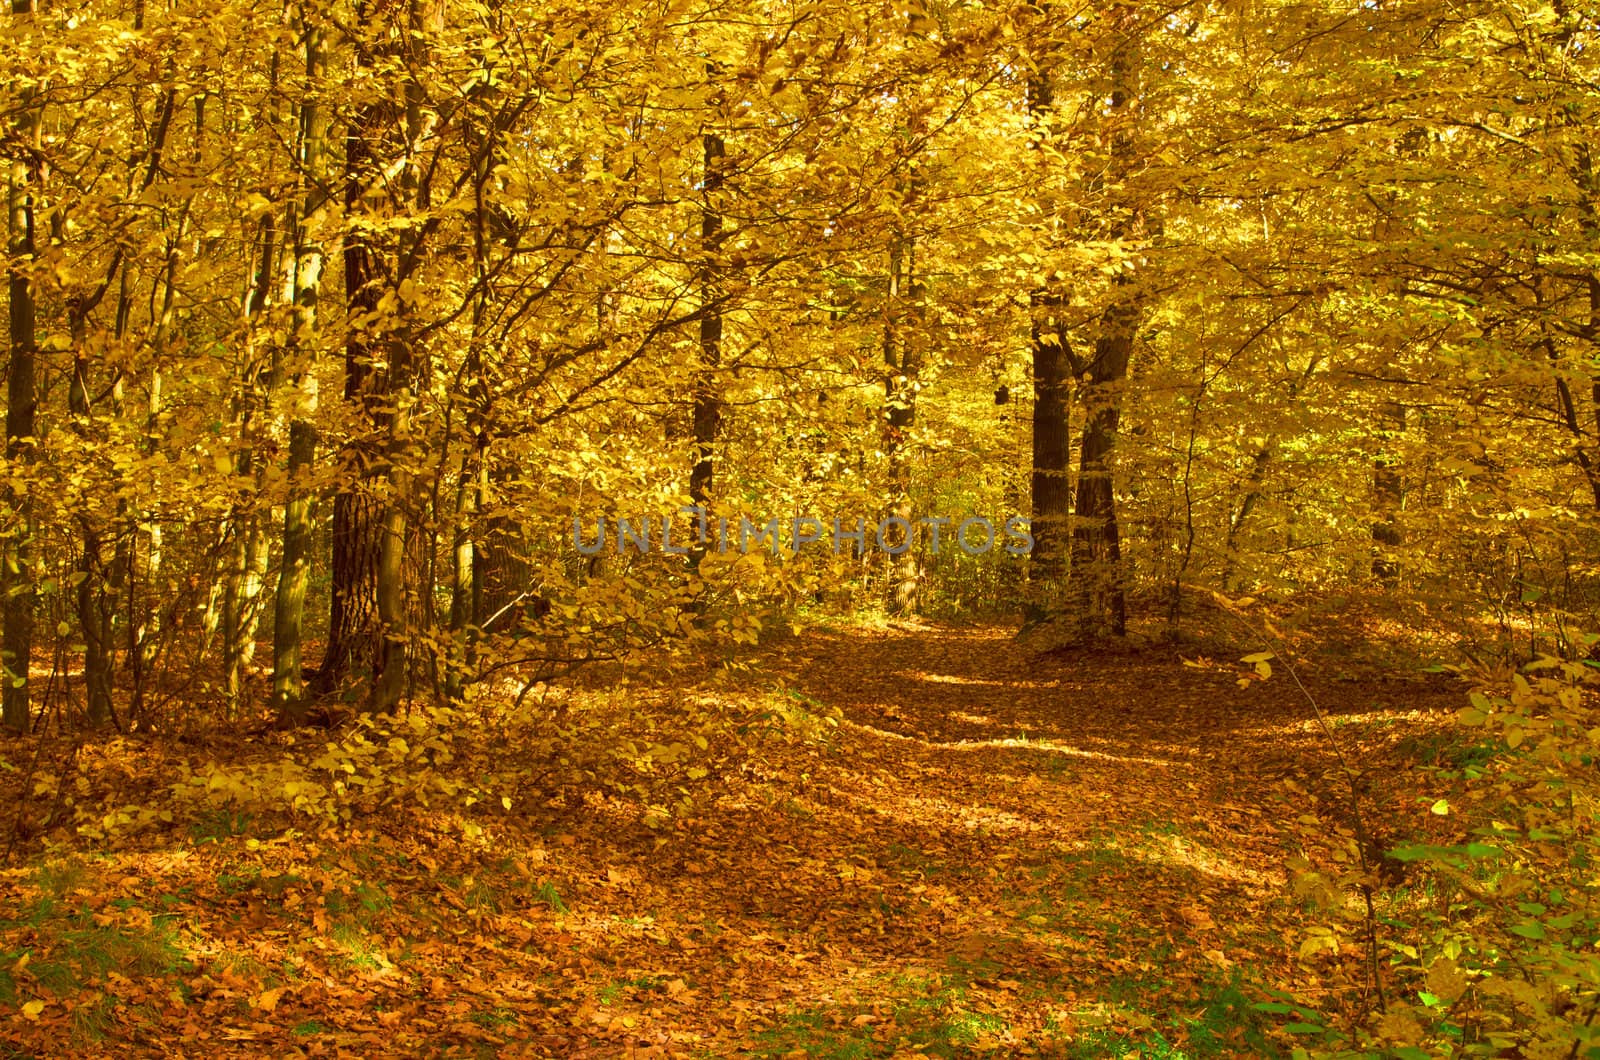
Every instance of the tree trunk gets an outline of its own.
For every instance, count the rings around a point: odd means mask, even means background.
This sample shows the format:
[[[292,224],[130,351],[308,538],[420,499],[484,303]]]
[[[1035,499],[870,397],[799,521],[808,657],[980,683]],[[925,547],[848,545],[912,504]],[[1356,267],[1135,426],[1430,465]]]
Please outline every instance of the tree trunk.
[[[1120,419],[1121,390],[1127,374],[1132,349],[1136,310],[1130,305],[1115,305],[1108,309],[1084,391],[1085,421],[1080,452],[1080,467],[1073,525],[1069,604],[1080,638],[1087,640],[1123,635],[1126,630],[1126,608],[1112,462]]]
[[[1398,522],[1398,513],[1403,503],[1403,485],[1398,456],[1393,450],[1393,444],[1405,429],[1405,408],[1397,403],[1388,403],[1382,413],[1387,426],[1382,432],[1386,447],[1373,460],[1373,491],[1376,514],[1370,530],[1373,543],[1372,575],[1385,587],[1393,589],[1398,583],[1401,568],[1395,551],[1403,541]]]
[[[1114,483],[1114,465],[1122,398],[1141,309],[1140,295],[1131,289],[1132,277],[1125,271],[1116,276],[1109,305],[1103,313],[1084,392],[1085,419],[1073,529],[1068,608],[1077,638],[1087,641],[1126,633],[1126,604]],[[1114,39],[1109,64],[1109,100],[1102,131],[1109,150],[1106,207],[1110,215],[1109,236],[1117,241],[1144,236],[1142,204],[1129,200],[1122,184],[1135,164],[1140,52],[1136,11],[1120,4],[1107,14]]]
[[[377,495],[382,486],[376,480],[383,472],[374,449],[377,440],[370,436],[352,441],[343,454],[343,473],[334,502],[329,631],[326,650],[312,688],[318,697],[342,691],[349,684],[375,679],[383,652],[378,599],[378,574],[387,514]],[[343,250],[346,315],[350,324],[345,345],[344,400],[357,408],[369,427],[380,428],[390,372],[378,373],[372,368],[378,336],[386,322],[379,318],[384,272],[380,259],[385,250],[371,229],[361,228],[346,231]],[[346,222],[370,213],[363,199],[381,180],[382,146],[392,146],[398,114],[391,101],[382,99],[363,105],[352,117],[346,136],[344,171]],[[357,42],[357,64],[368,68],[375,65],[371,45]],[[359,4],[357,24],[365,24],[368,4]]]
[[[908,447],[916,416],[916,392],[921,360],[916,346],[908,332],[904,303],[908,298],[915,305],[921,292],[914,278],[914,241],[897,227],[891,238],[886,294],[883,345],[885,368],[885,406],[884,444],[888,470],[888,516],[904,521],[911,528],[915,516],[911,493],[911,457]],[[917,609],[920,578],[920,559],[913,532],[908,528],[904,550],[888,556],[888,586],[886,609],[891,616],[912,615]]]
[[[233,508],[229,521],[231,537],[224,592],[223,625],[224,699],[229,716],[236,716],[244,701],[249,668],[254,659],[260,612],[260,592],[268,559],[263,512],[258,509],[266,468],[257,451],[277,371],[267,371],[266,390],[262,390],[263,367],[256,352],[253,325],[267,310],[279,255],[279,229],[271,211],[260,222],[258,238],[258,263],[253,286],[244,304],[249,351],[240,385],[237,409],[240,443],[234,469],[239,479],[254,479],[254,489]],[[270,353],[274,369],[282,354],[276,349]],[[278,78],[276,56],[271,66],[273,85]]]
[[[703,192],[701,212],[701,247],[705,260],[701,267],[700,283],[703,313],[699,325],[700,362],[694,381],[692,424],[695,457],[690,476],[689,493],[691,504],[703,510],[709,510],[714,474],[714,448],[722,421],[723,407],[717,373],[720,366],[723,331],[722,314],[716,303],[715,269],[711,259],[722,239],[722,218],[714,198],[724,185],[726,152],[723,137],[711,131],[702,135],[703,161]],[[698,572],[708,546],[697,538],[688,555],[690,570]]]
[[[114,649],[112,644],[111,615],[106,599],[106,570],[102,555],[101,533],[95,513],[87,512],[79,516],[80,535],[78,560],[74,574],[76,581],[75,601],[77,618],[84,641],[84,667],[86,719],[90,728],[103,728],[115,721],[112,699],[112,672]],[[77,432],[86,438],[93,434],[87,377],[89,363],[83,352],[85,338],[82,313],[74,312],[73,333],[74,365],[69,391],[69,409]]]
[[[324,255],[322,244],[311,237],[311,226],[327,201],[321,185],[326,149],[326,128],[322,112],[312,96],[301,106],[298,150],[304,185],[299,211],[291,215],[292,260],[289,265],[292,312],[283,358],[288,363],[292,399],[286,472],[288,492],[284,507],[279,578],[274,601],[272,703],[282,721],[293,726],[303,722],[307,709],[303,676],[304,609],[309,570],[315,499],[308,480],[315,459],[316,433],[310,419],[316,408],[317,395],[314,376],[300,351],[314,343]],[[304,8],[300,19],[305,33],[304,67],[307,84],[315,84],[324,72],[322,29],[312,26]]]
[[[1031,531],[1035,542],[1029,562],[1030,601],[1026,609],[1032,621],[1042,620],[1057,609],[1067,569],[1070,516],[1070,352],[1067,346],[1064,315],[1067,299],[1058,289],[1036,288],[1030,295],[1030,338],[1034,399],[1032,414],[1031,501]],[[1034,126],[1035,148],[1041,148],[1053,132],[1055,98],[1051,74],[1041,63],[1027,81],[1027,107]]]
[[[482,521],[481,538],[473,549],[471,572],[473,612],[473,624],[484,633],[503,631],[515,625],[523,597],[529,591],[530,569],[519,524],[508,515],[497,498],[504,475],[502,470],[481,474],[474,505]]]
[[[1070,387],[1069,357],[1061,317],[1064,301],[1060,295],[1036,292],[1033,297],[1032,349],[1034,396],[1032,423],[1031,526],[1035,543],[1030,559],[1031,604],[1039,617],[1057,607],[1067,573],[1071,494]]]
[[[383,271],[393,274],[396,319],[391,326],[383,325],[387,367],[370,391],[377,400],[368,405],[374,424],[384,429],[385,501],[380,523],[379,552],[375,589],[378,631],[376,677],[367,709],[387,713],[397,708],[409,687],[413,624],[407,612],[408,591],[422,578],[412,576],[429,565],[420,562],[420,529],[425,525],[413,459],[417,454],[412,437],[412,405],[418,394],[425,393],[425,361],[419,354],[405,290],[412,282],[408,275],[419,259],[425,234],[404,231],[392,248],[391,268]],[[399,181],[405,209],[427,209],[429,190],[414,160],[425,125],[423,88],[411,79],[403,85],[404,144],[400,153],[406,160]],[[428,39],[443,28],[443,6],[430,0],[410,0],[400,47],[418,67],[427,63]]]
[[[8,190],[8,254],[12,264],[8,277],[9,323],[9,362],[7,388],[6,455],[9,462],[25,464],[33,463],[36,403],[36,306],[27,268],[37,256],[33,188],[39,177],[38,166],[13,167]],[[3,629],[0,633],[0,656],[5,663],[0,679],[0,725],[12,733],[26,732],[31,720],[29,672],[32,650],[36,579],[31,565],[32,507],[28,494],[31,486],[25,483],[21,489],[6,485],[4,498],[15,514],[15,524],[5,538],[0,563],[0,605],[3,609]],[[23,99],[15,129],[19,143],[35,148],[40,121],[29,92]],[[12,15],[19,18],[33,15],[33,0],[12,0]]]

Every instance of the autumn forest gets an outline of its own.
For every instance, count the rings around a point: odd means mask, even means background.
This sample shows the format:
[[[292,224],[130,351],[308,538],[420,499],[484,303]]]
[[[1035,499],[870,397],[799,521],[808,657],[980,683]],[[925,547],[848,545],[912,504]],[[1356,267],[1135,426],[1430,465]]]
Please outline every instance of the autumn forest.
[[[5,177],[5,457],[0,480],[0,1043],[4,1056],[1600,1057],[1600,10],[1579,0],[1014,0],[531,2],[527,0],[9,0],[0,25],[0,165]]]

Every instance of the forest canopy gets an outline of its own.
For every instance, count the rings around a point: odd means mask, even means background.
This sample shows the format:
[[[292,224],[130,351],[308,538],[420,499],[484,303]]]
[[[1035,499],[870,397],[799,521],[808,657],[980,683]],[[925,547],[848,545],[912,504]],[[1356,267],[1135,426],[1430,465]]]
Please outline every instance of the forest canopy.
[[[1124,634],[1128,597],[1178,615],[1186,587],[1285,591],[1378,578],[1537,625],[1530,648],[1594,608],[1592,515],[1600,499],[1593,12],[1563,4],[931,4],[167,6],[16,3],[5,23],[9,342],[5,501],[6,725],[27,728],[38,699],[19,660],[59,647],[84,656],[84,716],[94,725],[148,722],[149,688],[178,675],[233,710],[267,697],[290,719],[331,694],[383,710],[420,691],[456,698],[494,667],[556,669],[698,632],[738,637],[806,600],[938,615],[1029,610],[1061,644]],[[913,536],[908,549],[782,550],[775,563],[703,544],[706,526],[809,515]],[[575,548],[579,527],[664,518],[699,509],[691,559]],[[1031,555],[931,548],[929,519],[1031,524]],[[252,677],[259,640],[272,642],[269,691]]]

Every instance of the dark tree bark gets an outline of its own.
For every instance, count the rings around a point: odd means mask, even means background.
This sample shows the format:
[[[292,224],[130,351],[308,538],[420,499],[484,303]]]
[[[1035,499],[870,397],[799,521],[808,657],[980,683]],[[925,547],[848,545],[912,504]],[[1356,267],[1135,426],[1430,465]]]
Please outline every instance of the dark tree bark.
[[[377,373],[373,365],[385,323],[377,318],[385,281],[384,246],[371,231],[356,228],[345,235],[343,253],[346,312],[350,324],[345,349],[344,400],[357,408],[373,432],[350,443],[342,455],[343,477],[334,500],[329,631],[326,650],[312,686],[316,696],[335,694],[351,683],[375,679],[381,661],[382,637],[379,623],[378,576],[386,512],[377,497],[382,471],[376,435],[384,412],[388,372]],[[351,117],[345,138],[344,203],[348,218],[371,212],[365,198],[380,195],[385,148],[393,148],[401,114],[392,100],[381,98],[362,105]],[[357,63],[370,67],[376,65],[372,45],[357,43]],[[368,21],[369,4],[359,3],[357,25]]]
[[[1030,338],[1034,400],[1032,413],[1031,522],[1034,545],[1030,558],[1030,619],[1043,619],[1059,607],[1059,594],[1066,578],[1071,507],[1070,418],[1071,355],[1067,345],[1064,315],[1067,299],[1060,290],[1041,288],[1030,293]],[[1027,107],[1035,128],[1035,146],[1041,148],[1053,129],[1055,99],[1051,73],[1042,59],[1027,84]]]
[[[1034,606],[1048,612],[1054,607],[1066,577],[1071,509],[1070,360],[1060,317],[1064,301],[1061,295],[1036,293],[1033,298],[1032,338],[1034,401],[1032,413],[1031,518],[1034,546],[1029,566]]]
[[[8,187],[8,255],[13,264],[8,276],[9,344],[6,426],[6,453],[8,461],[32,464],[35,429],[37,341],[35,297],[26,267],[37,257],[33,185],[40,178],[37,165],[27,165]],[[0,724],[10,732],[25,732],[31,721],[29,670],[32,652],[36,578],[31,567],[32,506],[25,489],[19,491],[7,485],[5,499],[14,512],[15,524],[5,538],[0,563],[0,605],[3,609],[3,630],[0,639],[5,669],[0,674]],[[37,146],[38,115],[31,98],[24,98],[15,127],[18,141],[32,148]],[[12,0],[12,16],[19,18],[33,15],[33,0]]]
[[[1383,411],[1385,447],[1373,460],[1373,495],[1376,514],[1370,530],[1373,544],[1372,575],[1386,588],[1398,586],[1401,565],[1394,551],[1403,543],[1397,514],[1403,505],[1403,484],[1398,457],[1391,446],[1405,428],[1405,408],[1397,403],[1389,403]]]
[[[691,505],[709,511],[715,472],[715,447],[723,417],[723,401],[717,374],[720,367],[723,335],[723,316],[717,305],[716,272],[712,259],[722,239],[723,221],[716,199],[725,182],[726,150],[723,138],[714,131],[702,134],[703,168],[702,172],[701,247],[704,259],[700,269],[700,290],[704,311],[699,323],[700,361],[694,379],[692,426],[695,459],[690,473],[689,494]],[[708,547],[697,538],[689,553],[688,560],[691,570],[698,572]]]
[[[1121,392],[1131,357],[1136,309],[1129,305],[1114,305],[1106,314],[1084,389],[1085,421],[1080,454],[1080,467],[1073,525],[1069,604],[1082,639],[1091,640],[1107,636],[1122,636],[1126,631],[1126,608],[1112,462],[1120,419]]]
[[[885,368],[885,453],[888,466],[888,514],[912,526],[915,515],[912,502],[912,464],[909,442],[916,420],[917,387],[921,369],[921,352],[912,328],[921,301],[922,289],[915,277],[915,241],[898,226],[891,236],[885,311],[883,349]],[[886,608],[890,615],[911,615],[917,610],[922,559],[910,530],[903,550],[889,557]],[[913,186],[904,183],[899,191],[906,196]]]
[[[1114,460],[1123,394],[1142,305],[1130,273],[1121,272],[1114,283],[1111,302],[1102,315],[1093,361],[1087,366],[1084,394],[1085,418],[1073,528],[1069,608],[1078,639],[1089,640],[1126,633],[1126,602],[1114,482]],[[1136,11],[1121,4],[1106,14],[1113,39],[1108,71],[1109,97],[1103,128],[1110,154],[1106,186],[1115,190],[1107,198],[1112,239],[1141,238],[1145,232],[1142,204],[1130,198],[1122,186],[1135,165],[1141,42]]]

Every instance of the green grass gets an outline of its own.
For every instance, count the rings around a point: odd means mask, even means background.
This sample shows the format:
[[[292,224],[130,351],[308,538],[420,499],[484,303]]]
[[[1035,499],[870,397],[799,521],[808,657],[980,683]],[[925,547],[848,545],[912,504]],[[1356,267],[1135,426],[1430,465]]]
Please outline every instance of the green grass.
[[[501,909],[496,889],[485,880],[475,880],[463,891],[463,900],[469,911],[481,915],[498,913]]]
[[[493,1030],[503,1027],[515,1026],[520,1023],[520,1018],[514,1010],[506,1008],[496,1008],[491,1010],[485,1010],[474,1012],[468,1017],[471,1022],[488,1030]]]
[[[783,1057],[799,1051],[816,1060],[859,1060],[880,1055],[870,1037],[870,1028],[862,1030],[851,1028],[831,1029],[825,1012],[809,1010],[788,1015],[782,1023],[758,1034],[751,1053],[759,1057]]]
[[[105,1038],[111,1025],[115,999],[109,995],[102,995],[87,1004],[80,1004],[72,1010],[69,1020],[70,1031],[74,1039],[79,1041],[98,1042]]]
[[[192,823],[189,828],[191,839],[197,844],[220,841],[227,838],[249,834],[253,819],[248,813],[227,809],[219,809],[204,814]]]
[[[531,894],[537,900],[543,902],[556,912],[564,914],[568,911],[568,907],[553,883],[549,881],[541,881],[531,887]]]
[[[1495,740],[1474,739],[1469,734],[1450,730],[1439,731],[1406,736],[1398,742],[1395,749],[1398,754],[1420,766],[1437,768],[1449,773],[1461,773],[1479,769],[1507,749]]]
[[[862,1003],[797,1010],[754,1037],[752,1053],[764,1057],[786,1056],[801,1050],[808,1057],[842,1060],[891,1056],[909,1049],[926,1056],[943,1057],[966,1056],[987,1039],[1004,1035],[1010,1027],[1000,1015],[979,1011],[971,999],[964,970],[954,974],[931,976],[900,974],[885,977],[881,983],[880,1000],[872,1006]]]
[[[325,906],[331,918],[369,927],[393,906],[392,900],[379,884],[369,881],[362,881],[351,889],[335,888],[328,891],[325,898]]]
[[[600,989],[597,995],[602,1004],[611,1005],[636,991],[647,991],[654,990],[666,981],[663,977],[645,975],[617,980]]]
[[[1095,1030],[1073,1037],[1065,1055],[1073,1060],[1099,1060],[1105,1058],[1137,1057],[1146,1060],[1190,1060],[1190,1054],[1168,1042],[1158,1031],[1141,1038],[1111,1031]]]
[[[31,878],[39,893],[12,906],[13,917],[0,920],[0,936],[17,941],[0,953],[0,1007],[14,1008],[34,999],[69,998],[94,989],[111,972],[124,976],[171,977],[191,967],[172,916],[156,916],[144,926],[97,922],[95,913],[85,904],[74,900],[84,873],[69,862],[41,866]],[[103,994],[71,1008],[68,1024],[71,1037],[78,1042],[98,1042],[109,1030],[116,998]]]
[[[391,962],[381,947],[373,943],[358,925],[350,923],[333,925],[330,935],[343,951],[339,958],[350,968],[370,972],[377,972],[391,966]]]

